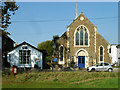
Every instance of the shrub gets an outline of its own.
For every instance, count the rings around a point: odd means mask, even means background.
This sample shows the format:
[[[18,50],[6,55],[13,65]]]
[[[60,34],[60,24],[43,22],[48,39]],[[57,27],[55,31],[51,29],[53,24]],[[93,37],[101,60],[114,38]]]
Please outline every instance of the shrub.
[[[58,78],[57,77],[53,79],[54,82],[58,81]]]

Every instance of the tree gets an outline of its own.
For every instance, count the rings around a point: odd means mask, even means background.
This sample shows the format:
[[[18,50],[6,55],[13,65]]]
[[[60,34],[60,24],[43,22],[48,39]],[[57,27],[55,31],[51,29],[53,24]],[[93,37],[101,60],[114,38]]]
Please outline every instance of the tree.
[[[1,18],[2,16],[1,20],[2,18],[1,23],[1,28],[0,28],[3,32],[5,34],[9,34],[10,36],[10,33],[6,31],[8,27],[11,23],[10,18],[11,20],[11,15],[14,15],[16,10],[18,10],[18,5],[17,7],[16,2],[11,2],[8,0],[10,2],[2,2],[1,11],[0,12],[2,12],[2,15]]]
[[[47,62],[50,62],[53,54],[53,46],[55,42],[59,37],[58,35],[54,35],[52,41],[50,40],[48,40],[38,44],[37,48],[41,50],[46,50],[47,52],[47,56],[46,59],[47,57]]]
[[[37,48],[41,50],[46,50],[47,52],[47,57],[46,57],[48,62],[52,61],[51,60],[51,59],[53,52],[52,42],[50,40],[46,40],[48,41],[45,41],[41,43],[38,44]]]
[[[57,51],[59,44],[55,41],[57,41],[58,38],[59,40],[59,36],[58,35],[54,35],[52,40],[53,52],[53,56],[56,56],[56,49]]]
[[[59,39],[59,35],[54,35],[52,41],[55,42],[56,42],[57,39]]]

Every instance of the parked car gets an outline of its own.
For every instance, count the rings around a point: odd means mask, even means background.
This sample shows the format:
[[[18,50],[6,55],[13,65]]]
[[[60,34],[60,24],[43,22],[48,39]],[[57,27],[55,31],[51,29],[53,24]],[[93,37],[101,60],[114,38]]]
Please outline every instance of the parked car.
[[[113,67],[108,63],[99,63],[95,65],[90,67],[87,67],[87,71],[91,71],[89,72],[94,71],[105,71],[112,72],[113,71]]]

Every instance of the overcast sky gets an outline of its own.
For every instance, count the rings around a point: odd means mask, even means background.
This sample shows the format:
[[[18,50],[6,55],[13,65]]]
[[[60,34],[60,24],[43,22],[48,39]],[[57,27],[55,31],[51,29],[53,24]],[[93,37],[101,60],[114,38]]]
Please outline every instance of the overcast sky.
[[[31,44],[35,46],[37,46],[37,44],[47,40],[51,40],[53,36],[53,35],[57,35],[61,36],[67,29],[67,25],[70,25],[73,21],[75,17],[75,13],[76,3],[74,2],[45,2],[47,3],[39,2],[17,2],[17,5],[19,5],[19,9],[18,10],[14,16],[12,16],[12,23],[8,28],[8,30],[11,34],[10,38],[11,37],[18,44],[24,41],[26,41]],[[98,29],[96,30],[111,44],[117,44],[118,42],[118,3],[116,2],[110,2],[112,3],[104,2],[103,3],[97,2],[78,2],[78,10],[79,16],[82,10],[84,14]]]

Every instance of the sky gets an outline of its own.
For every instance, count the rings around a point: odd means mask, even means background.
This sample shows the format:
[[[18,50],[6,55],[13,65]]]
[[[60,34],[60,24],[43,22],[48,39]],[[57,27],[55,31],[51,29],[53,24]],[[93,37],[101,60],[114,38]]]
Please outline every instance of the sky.
[[[75,14],[76,2],[18,2],[16,3],[19,7],[14,16],[11,17],[11,24],[8,28],[8,32],[12,33],[11,34],[11,36],[10,36],[15,42],[19,44],[25,41],[37,47],[38,43],[40,43],[47,40],[52,40],[53,35],[57,35],[61,36],[67,30],[67,26],[71,24],[75,18]],[[96,26],[97,26],[97,31],[111,44],[117,44],[118,42],[118,3],[116,2],[78,2],[78,12],[79,16],[82,10],[83,12],[83,14]]]

